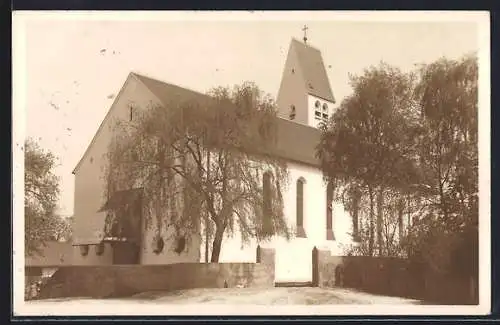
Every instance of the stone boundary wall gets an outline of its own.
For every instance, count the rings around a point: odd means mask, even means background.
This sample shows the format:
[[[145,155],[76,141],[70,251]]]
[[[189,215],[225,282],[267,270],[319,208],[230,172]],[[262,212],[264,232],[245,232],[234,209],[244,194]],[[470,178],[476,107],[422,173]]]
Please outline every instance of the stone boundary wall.
[[[159,265],[141,265],[73,266],[63,266],[56,272],[40,292],[40,299],[70,297],[90,297],[95,298],[122,297],[149,291],[171,291],[184,289],[203,288],[246,287],[274,287],[275,253],[274,249],[263,248],[257,247],[257,263],[186,263]]]
[[[438,273],[404,259],[396,258],[357,256],[332,256],[329,251],[325,251],[314,248],[312,252],[313,272],[313,286],[326,287],[346,287],[381,295],[396,296],[418,299],[427,303],[471,305],[478,304],[478,283],[477,279]]]

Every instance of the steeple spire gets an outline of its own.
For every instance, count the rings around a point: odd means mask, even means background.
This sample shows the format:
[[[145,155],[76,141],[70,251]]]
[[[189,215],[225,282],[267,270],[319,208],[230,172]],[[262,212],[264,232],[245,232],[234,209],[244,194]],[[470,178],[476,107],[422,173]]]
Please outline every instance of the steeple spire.
[[[302,29],[302,30],[304,33],[304,35],[303,40],[306,45],[307,43],[307,32],[308,28],[305,24]]]

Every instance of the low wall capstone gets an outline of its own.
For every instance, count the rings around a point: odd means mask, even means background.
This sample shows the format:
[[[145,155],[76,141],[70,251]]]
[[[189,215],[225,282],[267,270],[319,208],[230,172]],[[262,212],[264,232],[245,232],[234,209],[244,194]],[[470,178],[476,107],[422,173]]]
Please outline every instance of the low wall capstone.
[[[83,297],[101,298],[127,296],[149,291],[168,291],[198,288],[253,287],[274,287],[274,281],[275,253],[273,249],[257,247],[257,263],[187,263],[156,265],[117,265],[95,266],[65,266],[60,268],[43,288],[40,293],[40,298]]]
[[[332,256],[329,251],[320,250],[315,247],[312,252],[313,272],[313,285],[321,287],[346,287],[376,294],[405,297],[441,304],[461,304],[465,305],[478,304],[477,278],[441,274],[405,259],[384,257],[354,256]]]

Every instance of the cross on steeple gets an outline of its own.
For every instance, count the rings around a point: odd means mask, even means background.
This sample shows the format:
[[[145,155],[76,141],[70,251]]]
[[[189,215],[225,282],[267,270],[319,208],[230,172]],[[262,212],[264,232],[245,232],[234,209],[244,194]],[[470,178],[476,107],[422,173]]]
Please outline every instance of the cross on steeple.
[[[303,36],[304,43],[307,43],[307,32],[308,28],[305,24],[303,28],[302,29],[302,30],[304,33],[304,38]]]

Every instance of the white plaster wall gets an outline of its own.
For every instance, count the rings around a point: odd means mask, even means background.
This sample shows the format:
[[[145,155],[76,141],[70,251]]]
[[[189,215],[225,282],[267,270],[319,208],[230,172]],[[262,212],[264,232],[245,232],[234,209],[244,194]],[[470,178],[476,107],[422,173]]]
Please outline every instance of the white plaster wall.
[[[201,237],[198,224],[195,229],[190,230],[184,229],[179,230],[185,234],[186,238],[186,245],[184,250],[180,253],[174,252],[177,246],[176,239],[177,241],[175,228],[163,220],[159,223],[154,212],[154,205],[142,207],[144,208],[142,224],[141,255],[141,264],[162,264],[185,263],[200,262],[200,253]],[[160,253],[155,253],[154,239],[159,232],[165,244],[163,249]],[[178,213],[183,213],[183,207],[190,202],[185,202],[181,194],[175,200],[176,207],[179,209]],[[185,180],[179,175],[173,174],[173,182],[180,188],[185,184]],[[183,162],[179,159],[177,163],[182,164]],[[187,160],[183,163],[189,164]]]
[[[248,262],[256,262],[256,250],[258,243],[255,239],[250,240],[250,242],[246,244],[242,243],[240,235],[236,230],[233,236],[226,235],[224,239],[223,239],[221,251],[219,258],[219,262],[223,263],[234,262],[239,262],[243,263]],[[202,242],[202,261],[204,261],[205,244],[206,243]],[[211,255],[211,243],[210,241],[209,258],[209,262]]]
[[[173,236],[174,232],[173,228],[168,229],[162,233],[162,237],[165,243],[163,250],[158,254],[154,253],[153,241],[156,234],[156,227],[150,227],[145,229],[142,240],[141,255],[141,264],[162,264],[185,263],[200,262],[200,254],[201,236],[198,234],[192,234],[187,241],[185,250],[179,254],[174,251],[175,247],[175,236]]]
[[[106,212],[97,212],[105,202],[104,193],[105,180],[104,175],[107,162],[106,155],[110,141],[113,137],[113,126],[117,119],[129,120],[129,108],[131,104],[138,108],[145,108],[150,106],[154,97],[149,91],[132,73],[127,79],[98,130],[92,142],[89,146],[80,163],[75,170],[74,230],[74,237],[73,244],[77,245],[84,244],[98,244],[103,237],[103,230]],[[79,247],[73,248],[73,264],[107,264],[112,262],[108,259],[104,258],[93,258],[82,256]]]
[[[308,112],[307,117],[308,115],[308,125],[315,127],[319,127],[318,126],[321,121],[322,120],[316,120],[315,117],[315,101],[319,101],[322,107],[325,102],[328,106],[328,113],[330,118],[333,113],[334,113],[334,105],[332,102],[310,95],[308,95],[307,102]]]
[[[82,255],[80,246],[72,246],[73,254],[73,263],[71,264],[78,265],[108,265],[112,264],[113,259],[112,248],[111,244],[105,242],[104,247],[104,251],[102,255],[97,255],[96,251],[97,245],[88,245],[89,247],[88,254],[85,256]]]
[[[289,183],[283,194],[285,202],[284,210],[287,221],[290,226],[296,228],[296,181],[302,176],[306,181],[304,192],[304,229],[308,238],[292,238],[289,242],[282,238],[275,238],[268,242],[259,243],[263,247],[271,247],[276,249],[276,275],[275,282],[312,281],[312,250],[315,245],[321,249],[326,249],[337,255],[343,254],[343,247],[352,243],[352,220],[350,216],[343,208],[342,204],[334,203],[332,221],[335,241],[327,240],[326,229],[326,186],[323,181],[322,174],[319,169],[303,165],[289,164]],[[237,233],[233,238],[226,237],[223,242],[220,258],[220,262],[255,262],[257,241],[253,240],[249,245],[242,247],[240,238]],[[204,244],[202,240],[201,251],[204,252]]]

